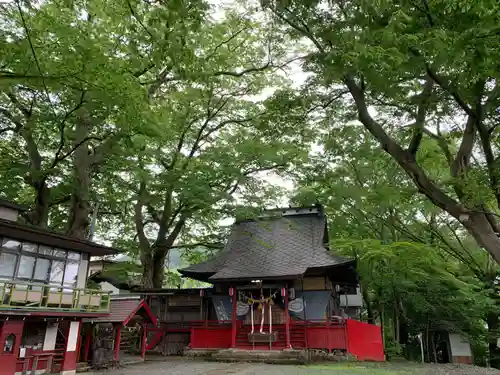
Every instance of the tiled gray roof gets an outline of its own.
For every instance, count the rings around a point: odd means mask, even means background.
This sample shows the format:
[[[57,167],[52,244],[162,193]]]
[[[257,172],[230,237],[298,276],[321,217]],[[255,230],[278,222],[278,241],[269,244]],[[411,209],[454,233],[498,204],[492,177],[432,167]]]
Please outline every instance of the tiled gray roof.
[[[249,221],[239,222],[234,225],[225,248],[218,254],[205,262],[179,270],[183,275],[195,278],[199,276],[213,282],[226,280],[245,279],[296,278],[301,276],[310,268],[329,267],[354,262],[350,259],[334,255],[324,248],[323,243],[326,219],[322,214],[315,213],[308,215],[287,216]]]

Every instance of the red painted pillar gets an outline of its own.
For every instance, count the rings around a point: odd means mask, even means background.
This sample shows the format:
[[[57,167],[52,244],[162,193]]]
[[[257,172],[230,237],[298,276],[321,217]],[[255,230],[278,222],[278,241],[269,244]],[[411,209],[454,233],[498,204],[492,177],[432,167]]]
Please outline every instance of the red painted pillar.
[[[237,317],[236,313],[237,309],[237,302],[236,289],[232,287],[232,335],[231,346],[232,348],[236,348],[237,324]]]
[[[286,348],[290,349],[291,348],[290,335],[290,323],[288,305],[288,287],[285,287],[284,299],[285,315],[284,313],[285,323],[285,330],[286,344]]]
[[[117,324],[115,334],[115,341],[114,345],[115,355],[115,361],[119,361],[120,344],[121,340],[121,332],[122,326],[121,324]]]
[[[88,360],[90,349],[92,338],[93,333],[93,329],[92,325],[90,325],[86,332],[83,356],[83,362],[87,362]]]
[[[147,325],[145,322],[143,325],[142,346],[141,347],[141,356],[144,360],[145,358],[146,349],[147,341]]]

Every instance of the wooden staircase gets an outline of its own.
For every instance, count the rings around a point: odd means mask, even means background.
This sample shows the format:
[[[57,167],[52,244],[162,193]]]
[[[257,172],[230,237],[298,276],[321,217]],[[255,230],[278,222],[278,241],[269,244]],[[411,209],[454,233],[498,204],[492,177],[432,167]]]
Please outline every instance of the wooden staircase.
[[[296,327],[292,326],[290,326],[290,341],[292,348],[299,350],[303,349],[307,349],[308,345],[307,344],[307,333],[305,328],[301,326]]]
[[[253,343],[248,340],[248,335],[251,331],[251,326],[244,326],[238,329],[236,339],[236,346],[238,349],[251,350],[282,350],[286,348],[286,337],[285,328],[282,324],[273,329],[278,333],[278,339],[270,344],[266,343]],[[294,327],[290,326],[290,342],[293,349],[303,349],[307,348],[307,341],[306,332],[303,327]]]
[[[67,338],[69,331],[69,322],[63,321],[59,323],[56,339],[55,348],[54,350],[55,354],[53,358],[52,372],[57,373],[61,371],[65,353],[67,344]]]

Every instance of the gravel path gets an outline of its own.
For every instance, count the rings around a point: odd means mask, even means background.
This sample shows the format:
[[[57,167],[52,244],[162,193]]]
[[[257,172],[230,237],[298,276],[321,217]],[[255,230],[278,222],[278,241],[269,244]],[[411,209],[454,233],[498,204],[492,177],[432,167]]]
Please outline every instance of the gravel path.
[[[500,371],[496,370],[469,366],[449,365],[424,365],[404,363],[390,364],[372,364],[368,363],[350,364],[318,364],[306,366],[278,365],[255,364],[249,363],[223,363],[176,359],[175,360],[153,361],[141,364],[132,365],[119,369],[87,373],[91,375],[470,375],[500,375]]]

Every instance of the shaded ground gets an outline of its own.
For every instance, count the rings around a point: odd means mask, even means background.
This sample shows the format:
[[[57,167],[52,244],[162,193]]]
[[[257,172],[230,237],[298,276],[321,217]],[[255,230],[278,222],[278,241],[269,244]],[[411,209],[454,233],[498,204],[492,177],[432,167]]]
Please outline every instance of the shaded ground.
[[[191,360],[173,359],[175,360],[153,361],[129,366],[118,369],[87,373],[95,375],[221,375],[469,375],[500,375],[500,371],[496,370],[469,366],[447,365],[423,365],[406,363],[384,364],[361,363],[357,364],[318,364],[306,366],[278,365],[255,364],[249,363],[227,363],[207,362]]]

